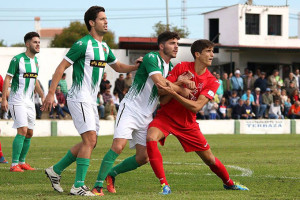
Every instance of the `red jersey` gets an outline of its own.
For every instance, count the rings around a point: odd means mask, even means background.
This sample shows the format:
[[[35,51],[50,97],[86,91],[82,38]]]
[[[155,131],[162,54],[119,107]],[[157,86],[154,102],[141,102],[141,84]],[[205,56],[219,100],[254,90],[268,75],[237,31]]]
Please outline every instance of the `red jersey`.
[[[194,75],[191,80],[195,82],[196,88],[192,93],[194,95],[189,100],[197,101],[199,95],[203,95],[209,99],[214,98],[216,92],[220,84],[216,78],[210,73],[208,69],[202,75],[198,75],[195,71],[194,62],[181,62],[175,66],[173,70],[169,73],[168,80],[172,82],[176,82],[179,75],[183,74],[185,72],[190,71]],[[171,121],[181,126],[182,127],[186,127],[191,125],[196,122],[196,114],[191,111],[187,109],[180,103],[176,99],[171,99],[167,104],[161,105],[161,109],[158,110],[157,115],[164,115],[169,117]]]

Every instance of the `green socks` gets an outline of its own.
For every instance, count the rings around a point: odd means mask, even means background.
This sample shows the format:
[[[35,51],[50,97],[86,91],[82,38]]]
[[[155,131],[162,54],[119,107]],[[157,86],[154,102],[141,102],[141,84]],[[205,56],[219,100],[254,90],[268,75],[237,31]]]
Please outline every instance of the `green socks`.
[[[17,134],[15,137],[14,142],[13,140],[12,159],[12,163],[16,164],[17,163],[18,165],[20,156],[23,146],[24,140],[25,140],[25,136]]]
[[[134,170],[140,166],[136,161],[136,155],[132,156],[127,158],[123,161],[114,167],[113,167],[109,173],[109,175],[114,177],[121,173],[124,173],[129,171]]]
[[[76,188],[80,187],[84,185],[84,181],[86,176],[90,161],[90,159],[86,158],[77,158],[76,161],[77,166],[76,169],[76,176],[74,185]]]
[[[119,155],[110,149],[106,154],[104,157],[102,162],[100,168],[95,185],[93,186],[96,187],[103,187],[103,183],[105,179],[112,167],[116,159]]]
[[[70,150],[69,150],[65,156],[56,164],[53,166],[53,170],[58,174],[61,175],[62,171],[74,162],[76,161],[76,157],[72,154]]]
[[[19,158],[19,162],[24,162],[25,164],[25,158],[29,150],[30,145],[31,141],[31,138],[27,138],[25,137],[22,150]]]

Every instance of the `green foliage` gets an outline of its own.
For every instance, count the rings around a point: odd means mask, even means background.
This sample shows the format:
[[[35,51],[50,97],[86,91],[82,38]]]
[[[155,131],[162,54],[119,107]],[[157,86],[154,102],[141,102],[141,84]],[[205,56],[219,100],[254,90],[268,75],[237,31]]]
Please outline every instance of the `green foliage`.
[[[169,136],[164,147],[159,146],[163,157],[166,176],[171,187],[172,194],[165,196],[159,195],[160,185],[149,164],[130,172],[118,175],[116,179],[117,194],[110,194],[104,188],[104,199],[128,199],[132,200],[139,199],[161,199],[165,200],[200,199],[210,200],[215,199],[236,199],[240,200],[257,199],[300,199],[300,177],[299,173],[300,159],[300,135],[244,135],[205,135],[215,156],[219,158],[226,168],[234,181],[238,181],[248,187],[251,191],[228,191],[223,189],[222,182],[201,160],[195,153],[185,153],[180,144],[174,136]],[[62,174],[61,184],[64,190],[62,194],[54,191],[43,170],[59,161],[73,145],[80,142],[82,138],[78,137],[32,137],[31,146],[25,162],[38,169],[34,171],[26,171],[22,173],[13,173],[9,172],[11,157],[12,144],[14,137],[0,137],[3,154],[10,164],[0,164],[0,184],[1,192],[0,199],[48,199],[62,200],[67,199],[85,199],[81,197],[69,196],[68,194],[75,178],[76,162],[69,166]],[[91,188],[95,182],[102,159],[111,146],[113,136],[99,136],[98,145],[94,150],[86,178],[85,184]],[[128,144],[115,163],[116,164],[134,154],[135,150],[128,149]],[[37,129],[35,132],[41,131]],[[246,173],[248,171],[253,173]]]
[[[187,38],[189,34],[190,34],[188,30],[185,30],[181,28],[179,28],[176,26],[169,25],[169,26],[168,28],[166,24],[162,24],[162,22],[160,21],[154,25],[153,27],[155,32],[155,33],[151,36],[156,37],[163,32],[167,30],[169,30],[173,32],[177,32],[181,38]]]
[[[83,37],[88,34],[88,30],[86,29],[86,25],[77,21],[70,23],[69,27],[63,29],[63,32],[60,34],[55,36],[51,43],[51,47],[62,47],[69,48],[79,39]],[[114,41],[114,33],[109,31],[109,32],[104,35],[104,37],[103,41],[104,41],[112,48],[116,48],[117,46]]]
[[[4,39],[0,40],[0,47],[5,47],[8,46],[4,44],[4,40],[2,40]]]
[[[21,43],[16,43],[11,45],[11,47],[25,47],[25,44],[20,42]]]

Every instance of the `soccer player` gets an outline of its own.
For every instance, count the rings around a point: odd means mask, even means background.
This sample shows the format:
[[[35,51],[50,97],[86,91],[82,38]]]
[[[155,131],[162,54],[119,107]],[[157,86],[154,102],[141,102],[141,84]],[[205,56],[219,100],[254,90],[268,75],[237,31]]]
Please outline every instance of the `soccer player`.
[[[24,36],[24,40],[26,47],[26,52],[16,55],[11,61],[4,81],[3,90],[2,103],[1,108],[5,111],[9,109],[14,121],[13,128],[17,128],[17,133],[13,142],[12,157],[12,163],[10,169],[11,172],[22,172],[25,170],[36,170],[24,161],[29,150],[34,127],[35,123],[36,115],[34,100],[34,90],[36,90],[42,99],[44,99],[44,95],[37,79],[39,68],[37,59],[35,55],[40,52],[40,37],[38,33],[34,32],[29,32]],[[12,80],[10,94],[8,90],[11,80]]]
[[[8,162],[5,158],[2,151],[1,142],[0,143],[0,163],[7,164]],[[1,134],[1,130],[0,128],[0,132]]]
[[[71,48],[58,66],[53,77],[50,88],[43,105],[42,110],[49,110],[53,106],[55,90],[65,70],[73,64],[73,82],[67,96],[68,107],[72,117],[74,124],[82,139],[82,141],[71,148],[63,158],[59,162],[44,171],[50,180],[53,188],[59,192],[63,192],[63,189],[60,185],[61,172],[71,164],[76,161],[76,173],[75,182],[70,191],[71,195],[91,196],[95,196],[84,183],[90,161],[92,151],[96,145],[97,140],[97,136],[99,132],[99,119],[96,101],[101,79],[107,62],[115,71],[123,73],[129,72],[137,69],[142,58],[137,59],[135,65],[127,65],[119,62],[115,57],[108,45],[102,41],[104,35],[107,31],[107,19],[104,7],[92,6],[86,12],[84,18],[85,23],[88,30],[89,34],[77,41]]]
[[[135,169],[147,163],[148,159],[146,147],[146,138],[148,125],[152,120],[152,114],[156,108],[158,101],[158,94],[156,84],[159,82],[163,82],[160,84],[165,84],[165,78],[173,67],[172,63],[170,62],[171,58],[175,58],[177,54],[179,37],[177,33],[166,31],[158,36],[158,40],[159,52],[151,52],[145,55],[141,64],[135,76],[134,81],[129,91],[120,104],[116,120],[114,138],[110,149],[103,158],[97,179],[92,192],[100,196],[104,196],[103,189],[103,183],[106,179],[108,191],[112,193],[116,192],[114,185],[115,176]],[[136,153],[134,156],[127,158],[124,161],[112,168],[113,164],[124,148],[126,146],[127,140],[130,140],[130,148],[136,148]]]
[[[147,150],[151,166],[155,174],[160,181],[162,188],[161,194],[169,194],[171,191],[164,172],[163,165],[163,160],[157,145],[158,140],[163,146],[167,135],[172,134],[177,137],[186,152],[190,152],[195,151],[200,158],[207,164],[214,173],[222,179],[225,189],[242,190],[248,190],[245,186],[235,183],[230,179],[227,171],[223,164],[212,154],[210,147],[200,130],[197,122],[196,121],[196,114],[208,101],[214,97],[215,93],[219,86],[219,82],[217,80],[209,71],[207,67],[211,65],[214,55],[213,50],[214,44],[207,40],[196,40],[191,47],[191,52],[194,58],[194,62],[182,62],[174,67],[167,79],[171,82],[175,82],[180,74],[190,71],[193,74],[192,81],[194,81],[197,88],[192,93],[191,98],[185,98],[175,92],[171,85],[167,82],[167,86],[159,85],[160,88],[169,94],[161,97],[161,108],[154,119],[149,125],[147,136]]]

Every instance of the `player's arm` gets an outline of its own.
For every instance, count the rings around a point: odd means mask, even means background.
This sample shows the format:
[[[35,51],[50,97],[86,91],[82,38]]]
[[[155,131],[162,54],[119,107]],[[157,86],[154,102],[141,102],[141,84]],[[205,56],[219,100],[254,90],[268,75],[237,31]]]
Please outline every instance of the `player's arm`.
[[[43,90],[42,90],[38,80],[36,82],[35,89],[37,93],[38,93],[41,98],[42,102],[44,102],[44,97],[45,99],[44,94]]]
[[[71,62],[70,64],[66,59],[63,59],[56,69],[55,73],[54,73],[50,87],[47,95],[43,103],[41,110],[43,111],[48,110],[50,111],[53,106],[54,100],[55,91],[59,82],[60,81],[63,74],[66,69],[71,66]]]
[[[2,101],[1,106],[2,110],[7,111],[8,111],[8,104],[7,100],[9,95],[9,91],[8,90],[10,82],[11,82],[12,76],[8,75],[6,75],[3,85],[2,96]]]
[[[167,86],[159,86],[163,89],[170,95],[174,98],[180,103],[187,109],[195,113],[199,112],[202,108],[209,100],[206,96],[202,95],[199,96],[197,100],[197,101],[190,100],[180,95],[176,92],[175,91],[171,86],[170,88],[169,82],[167,82]]]
[[[144,58],[140,57],[139,58],[135,60],[135,64],[133,65],[129,65],[122,63],[119,61],[118,61],[115,63],[110,65],[115,71],[121,73],[125,73],[137,70],[139,66],[143,59]]]

